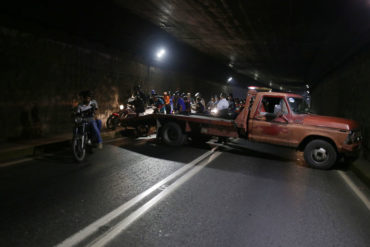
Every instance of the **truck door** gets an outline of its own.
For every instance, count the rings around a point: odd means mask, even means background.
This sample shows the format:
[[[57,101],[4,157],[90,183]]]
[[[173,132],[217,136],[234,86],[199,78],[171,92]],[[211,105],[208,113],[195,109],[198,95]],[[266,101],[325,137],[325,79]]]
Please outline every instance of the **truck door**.
[[[289,145],[289,141],[291,136],[289,125],[290,114],[285,97],[273,96],[264,96],[260,102],[254,115],[251,120],[252,126],[250,129],[249,138],[253,141],[275,144],[282,145]]]

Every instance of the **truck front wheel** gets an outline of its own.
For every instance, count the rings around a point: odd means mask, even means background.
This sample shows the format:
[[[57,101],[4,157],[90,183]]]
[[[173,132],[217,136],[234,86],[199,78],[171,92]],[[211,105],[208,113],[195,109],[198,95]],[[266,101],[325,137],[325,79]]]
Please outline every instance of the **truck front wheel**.
[[[182,145],[185,141],[186,139],[186,135],[183,133],[181,128],[177,123],[173,122],[169,122],[164,125],[162,132],[162,139],[165,144],[172,146],[178,146]]]
[[[310,167],[318,169],[330,169],[335,163],[337,159],[337,153],[333,145],[328,142],[324,140],[312,140],[312,141],[308,143],[304,150],[304,156],[305,160],[308,164]]]

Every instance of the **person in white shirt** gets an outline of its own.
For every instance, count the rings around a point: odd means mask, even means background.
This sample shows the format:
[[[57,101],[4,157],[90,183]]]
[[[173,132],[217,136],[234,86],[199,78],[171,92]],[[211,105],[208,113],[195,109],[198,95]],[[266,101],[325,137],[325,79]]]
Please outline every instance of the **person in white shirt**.
[[[222,92],[220,95],[220,99],[216,106],[218,111],[218,115],[221,117],[227,117],[228,113],[229,103],[225,97],[225,96]],[[229,138],[225,137],[219,136],[218,139],[217,143],[227,143],[228,139]]]
[[[92,95],[91,91],[87,90],[88,91],[84,91],[80,92],[80,97],[82,98],[82,102],[78,105],[77,109],[77,113],[80,114],[84,113],[85,117],[88,121],[92,128],[96,136],[98,145],[98,149],[102,149],[103,147],[102,140],[100,132],[102,125],[102,123],[100,119],[99,120],[95,114],[95,111],[98,110],[98,104],[96,100],[92,99]]]
[[[222,92],[220,95],[220,99],[216,106],[219,113],[220,118],[221,117],[225,117],[226,116],[228,111],[229,103],[225,97],[225,96]]]

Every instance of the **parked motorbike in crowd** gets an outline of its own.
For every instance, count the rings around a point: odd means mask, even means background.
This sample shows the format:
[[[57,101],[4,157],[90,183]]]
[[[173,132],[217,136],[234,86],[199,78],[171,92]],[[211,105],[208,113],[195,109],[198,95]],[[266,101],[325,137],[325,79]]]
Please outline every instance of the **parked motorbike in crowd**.
[[[108,118],[106,122],[106,127],[111,130],[115,130],[120,124],[122,119],[124,119],[128,117],[135,117],[136,115],[135,111],[131,108],[133,107],[129,105],[128,104],[125,108],[124,105],[120,105],[120,110],[117,112],[113,112]]]
[[[86,158],[86,152],[92,152],[92,148],[97,145],[97,140],[89,123],[89,119],[91,119],[91,110],[88,110],[81,113],[74,113],[74,121],[75,125],[73,130],[72,147],[73,154],[75,159],[79,162],[83,162]]]

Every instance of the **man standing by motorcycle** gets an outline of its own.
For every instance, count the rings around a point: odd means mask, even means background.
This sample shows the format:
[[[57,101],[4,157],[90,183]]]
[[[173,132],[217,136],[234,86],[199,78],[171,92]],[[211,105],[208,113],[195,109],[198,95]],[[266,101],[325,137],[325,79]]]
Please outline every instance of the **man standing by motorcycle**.
[[[138,116],[143,115],[145,111],[146,99],[145,94],[141,91],[141,87],[138,85],[139,86],[135,86],[134,91],[134,97],[133,104],[135,108],[135,112],[137,115]]]
[[[92,99],[92,95],[91,91],[87,90],[88,91],[84,91],[80,92],[80,96],[82,99],[82,103],[79,104],[77,108],[77,113],[80,114],[82,113],[86,115],[95,135],[97,139],[98,149],[102,149],[103,148],[101,135],[100,132],[102,125],[101,119],[97,119],[96,114],[95,116],[95,111],[98,110],[98,104],[96,100]]]

